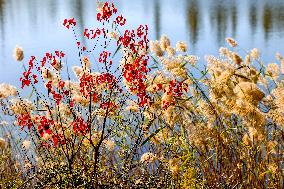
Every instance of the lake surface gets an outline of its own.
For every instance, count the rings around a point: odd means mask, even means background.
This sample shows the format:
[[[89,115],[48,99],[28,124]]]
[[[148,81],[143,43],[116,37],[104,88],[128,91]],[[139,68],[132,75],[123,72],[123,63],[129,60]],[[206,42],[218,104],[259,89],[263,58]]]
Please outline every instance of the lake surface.
[[[166,34],[172,39],[173,43],[180,41],[186,41],[189,45],[189,53],[196,54],[202,58],[206,54],[218,55],[218,47],[226,45],[225,40],[226,36],[235,38],[243,49],[249,49],[256,47],[261,50],[263,58],[267,63],[275,61],[274,56],[276,52],[284,53],[284,0],[168,0],[113,0],[122,14],[127,18],[128,26],[136,27],[142,24],[148,24],[150,29],[150,38],[155,39],[159,38],[161,34]],[[12,51],[17,43],[24,48],[26,63],[31,55],[41,56],[46,52],[58,49],[65,51],[67,53],[68,59],[72,64],[78,61],[77,54],[77,50],[72,33],[62,26],[62,21],[66,18],[74,17],[77,21],[78,25],[78,32],[83,31],[87,27],[94,27],[96,24],[96,0],[0,0],[0,82],[7,82],[19,86],[19,76],[22,71],[21,64],[14,61],[12,55]]]

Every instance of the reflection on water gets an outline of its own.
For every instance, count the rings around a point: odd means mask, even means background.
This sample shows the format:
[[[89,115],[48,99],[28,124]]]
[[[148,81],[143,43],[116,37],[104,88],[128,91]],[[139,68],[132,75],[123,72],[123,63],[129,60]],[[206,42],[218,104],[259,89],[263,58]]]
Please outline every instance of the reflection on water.
[[[268,38],[268,34],[271,28],[272,24],[271,21],[272,23],[272,12],[271,7],[268,6],[270,5],[265,4],[263,12],[263,23],[262,21],[263,25],[263,28],[265,35],[266,40]]]
[[[194,45],[195,45],[196,41],[197,43],[198,38],[199,26],[201,19],[199,13],[199,6],[198,1],[188,1],[187,4],[186,9],[187,7],[187,15],[186,20],[188,25],[190,38],[190,43]]]
[[[160,12],[160,0],[154,0],[154,17],[155,23],[154,21],[155,34],[155,38],[157,39],[159,38],[161,34],[160,33],[160,26],[161,28],[160,23],[161,25],[160,20],[161,17]]]
[[[225,38],[226,38],[226,34],[228,26],[228,22],[229,14],[228,8],[225,4],[221,4],[221,3],[219,4],[213,4],[212,8],[210,12],[211,23],[211,27],[214,28],[217,38],[219,46],[221,41],[222,40]]]
[[[3,31],[4,23],[4,10],[5,4],[4,0],[0,0],[0,27],[1,37],[2,41],[4,37],[4,32],[1,31]]]
[[[250,7],[249,14],[250,12],[249,17],[249,19],[252,33],[254,33],[256,31],[257,21],[257,11],[255,3],[254,5],[253,3]]]
[[[161,34],[165,33],[175,42],[179,40],[188,41],[190,52],[202,56],[205,54],[217,54],[219,46],[225,45],[225,37],[235,37],[244,49],[249,49],[257,46],[263,53],[265,60],[273,61],[275,52],[278,51],[283,54],[284,40],[284,0],[217,0],[213,1],[209,0],[123,0],[120,1],[115,1],[118,7],[123,13],[127,19],[129,26],[135,27],[140,24],[148,24],[151,32],[150,39],[157,39]],[[56,48],[60,48],[68,53],[71,61],[76,61],[76,49],[74,45],[72,35],[62,27],[61,23],[64,18],[76,17],[78,25],[78,31],[83,31],[85,27],[94,27],[96,16],[96,0],[46,0],[42,1],[34,0],[0,0],[0,81],[11,82],[17,83],[17,74],[20,73],[20,66],[13,61],[11,53],[15,45],[19,44],[24,47],[27,56],[34,55],[41,55],[46,51]]]

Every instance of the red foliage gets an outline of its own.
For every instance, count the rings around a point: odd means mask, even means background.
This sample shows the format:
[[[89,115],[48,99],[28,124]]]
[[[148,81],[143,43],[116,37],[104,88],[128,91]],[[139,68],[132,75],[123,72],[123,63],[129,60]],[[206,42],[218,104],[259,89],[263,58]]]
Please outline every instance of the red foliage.
[[[95,39],[100,36],[104,37],[105,41],[104,45],[100,45],[105,49],[99,55],[98,62],[107,65],[105,71],[97,75],[85,70],[80,78],[80,92],[85,98],[90,99],[99,105],[102,109],[112,111],[116,110],[119,106],[114,102],[104,102],[102,98],[102,92],[97,92],[96,87],[100,86],[104,86],[106,91],[115,89],[123,92],[119,85],[122,77],[126,80],[130,91],[136,94],[139,100],[140,106],[144,106],[149,103],[150,99],[146,91],[146,75],[150,70],[148,67],[149,56],[141,52],[147,52],[149,46],[148,33],[148,26],[141,25],[135,30],[125,30],[121,36],[119,36],[116,44],[118,49],[120,46],[130,50],[130,56],[133,58],[133,62],[124,64],[123,67],[116,70],[122,70],[121,75],[117,77],[110,72],[109,69],[112,65],[111,52],[107,51],[107,40],[111,40],[108,35],[109,31],[107,28],[84,29],[83,36],[89,39]],[[49,66],[57,70],[58,70],[58,63],[61,63],[61,59],[65,57],[65,53],[61,51],[57,50],[54,53],[46,52],[44,56],[39,62],[33,55],[29,62],[29,66],[20,79],[23,87],[38,83],[38,75],[43,67]],[[55,123],[44,116],[37,116],[36,118],[37,122],[33,123],[29,114],[18,116],[19,125],[23,127],[27,125],[29,129],[34,125],[36,126],[41,137],[46,133],[51,134],[54,146],[61,144],[65,144],[65,140],[62,135],[52,132]],[[67,90],[64,80],[59,79],[59,81],[48,80],[45,84],[50,99],[52,100],[58,105],[63,101],[68,101],[71,108],[75,107],[75,103],[70,97],[71,91]],[[125,26],[127,20],[121,15],[117,16],[110,22],[113,15],[117,13],[117,10],[114,5],[106,2],[99,13],[97,15],[97,20],[100,22],[107,22],[116,26],[116,28],[120,26]],[[90,129],[82,116],[78,118],[74,118],[72,125],[73,131],[77,134],[85,135]],[[76,22],[74,18],[69,19],[64,19],[63,24],[67,29],[73,28],[76,26]],[[76,37],[76,44],[80,50],[79,55],[81,55],[86,49]],[[173,84],[172,89],[178,96],[180,93],[180,88],[178,84]]]
[[[52,134],[51,133],[51,127],[54,125],[54,121],[52,120],[47,119],[45,116],[39,116],[36,118],[39,122],[38,126],[37,124],[38,130],[38,131],[41,137],[43,137],[44,133]]]
[[[87,124],[82,117],[78,117],[77,119],[72,122],[72,124],[71,124],[73,129],[76,134],[80,134],[85,135],[89,130],[88,126],[87,125]]]
[[[70,26],[76,26],[76,23],[74,18],[70,18],[72,19],[64,19],[63,25],[68,29],[70,29]]]
[[[102,21],[108,21],[112,15],[117,13],[117,9],[115,7],[113,3],[110,6],[106,1],[103,7],[101,12],[97,13],[97,20],[101,22]]]
[[[100,53],[99,62],[102,63],[107,63],[107,59],[110,57],[111,53],[106,51],[102,51],[104,52]],[[110,60],[109,62],[110,66],[112,64],[112,60]]]
[[[121,26],[125,25],[126,21],[126,19],[121,15],[119,17],[118,15],[116,19],[117,20],[113,21]]]
[[[19,126],[23,127],[27,126],[29,130],[31,127],[32,129],[33,123],[31,119],[30,114],[21,114],[23,115],[19,115],[17,118],[17,121],[19,125]]]

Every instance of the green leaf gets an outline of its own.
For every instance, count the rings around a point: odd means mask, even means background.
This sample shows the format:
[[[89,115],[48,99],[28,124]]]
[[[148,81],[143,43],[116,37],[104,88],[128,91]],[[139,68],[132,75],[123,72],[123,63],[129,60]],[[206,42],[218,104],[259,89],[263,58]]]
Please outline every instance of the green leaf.
[[[166,127],[164,126],[158,129],[144,140],[141,145],[142,146],[146,143],[152,138],[159,132]]]
[[[186,62],[185,62],[181,64],[181,67],[183,67],[188,63]]]
[[[33,87],[30,95],[29,94],[29,98],[30,100],[35,90]]]
[[[49,110],[40,109],[35,110],[38,111],[47,111]]]
[[[151,54],[151,57],[154,61],[155,64],[159,65],[159,63]]]
[[[149,67],[152,69],[158,69],[158,66],[152,66],[154,67]]]
[[[117,53],[121,47],[121,45],[120,43],[113,55],[112,58],[114,58],[114,57]]]

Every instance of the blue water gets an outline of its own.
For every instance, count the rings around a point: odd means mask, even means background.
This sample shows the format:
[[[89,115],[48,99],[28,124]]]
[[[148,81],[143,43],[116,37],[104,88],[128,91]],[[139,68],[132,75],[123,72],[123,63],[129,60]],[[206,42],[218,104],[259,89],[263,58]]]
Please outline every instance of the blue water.
[[[180,40],[185,41],[189,44],[189,53],[199,55],[202,62],[204,54],[209,54],[218,55],[218,47],[226,45],[224,37],[234,37],[244,49],[259,48],[262,53],[264,61],[269,62],[275,61],[274,54],[277,52],[284,54],[284,0],[168,0],[113,0],[118,8],[127,19],[128,26],[132,27],[136,27],[140,24],[148,24],[150,29],[150,38],[155,39],[159,38],[161,34],[166,34],[171,38],[174,43]],[[63,19],[74,17],[78,22],[78,32],[82,31],[86,27],[94,27],[96,24],[96,0],[0,0],[0,82],[8,82],[20,87],[19,76],[22,71],[21,64],[13,60],[12,51],[17,43],[24,48],[26,63],[30,55],[42,56],[45,52],[59,49],[67,52],[68,61],[74,64],[78,61],[77,54],[77,50],[72,33],[66,30],[62,25]]]

